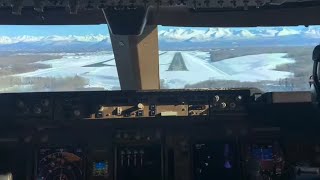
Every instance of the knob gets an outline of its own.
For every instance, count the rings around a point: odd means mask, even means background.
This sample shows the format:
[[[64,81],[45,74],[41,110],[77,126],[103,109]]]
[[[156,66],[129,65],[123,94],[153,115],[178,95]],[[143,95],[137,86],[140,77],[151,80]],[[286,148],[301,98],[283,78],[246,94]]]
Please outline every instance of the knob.
[[[227,105],[225,102],[222,102],[220,105],[221,108],[224,109],[228,106]]]
[[[234,103],[230,103],[230,108],[234,109],[235,107],[236,109],[236,104]]]
[[[25,105],[23,101],[19,100],[17,103],[17,105],[19,108],[23,108]]]
[[[141,103],[140,102],[137,106],[138,109],[143,110],[144,109],[144,105]]]
[[[43,110],[39,107],[37,106],[33,108],[33,112],[36,114],[40,114],[42,111]]]
[[[236,98],[236,101],[241,101],[242,100],[242,96],[240,95],[239,94]]]
[[[49,101],[48,99],[43,99],[41,102],[41,103],[44,107],[48,107],[50,102]]]
[[[214,101],[217,102],[219,102],[220,98],[218,95],[215,95],[214,97]]]
[[[136,134],[135,138],[136,140],[140,140],[141,138],[140,134]]]
[[[78,117],[79,116],[81,115],[81,111],[77,109],[73,111],[74,116]]]

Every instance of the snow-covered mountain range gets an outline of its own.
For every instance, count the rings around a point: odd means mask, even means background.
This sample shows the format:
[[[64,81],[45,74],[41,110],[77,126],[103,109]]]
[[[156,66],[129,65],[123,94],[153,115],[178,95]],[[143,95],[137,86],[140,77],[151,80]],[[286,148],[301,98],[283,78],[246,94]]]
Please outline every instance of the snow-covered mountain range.
[[[32,36],[26,35],[10,37],[8,36],[0,36],[0,44],[12,44],[22,42],[32,42],[51,41],[71,41],[90,42],[96,42],[104,40],[110,41],[110,37],[107,35],[98,34],[98,35],[91,34],[89,35],[79,36],[75,35],[61,36],[56,35],[48,36]]]
[[[293,29],[263,29],[257,30],[252,28],[248,29],[242,29],[220,28],[197,29],[185,29],[179,28],[181,29],[173,29],[163,30],[159,32],[159,39],[166,41],[175,41],[173,42],[181,41],[185,41],[187,40],[193,42],[199,42],[210,41],[220,39],[246,39],[272,37],[283,36],[296,35],[302,33],[307,34],[310,32],[301,32],[297,30]]]
[[[297,27],[274,27],[268,28],[264,27],[250,28],[160,28],[159,33],[159,41],[161,49],[171,49],[173,48],[180,49],[209,48],[220,47],[251,46],[279,46],[283,45],[287,46],[308,45],[320,44],[320,26],[307,27],[299,26]],[[25,35],[19,36],[0,36],[0,52],[11,51],[34,52],[62,52],[60,51],[68,52],[91,51],[110,50],[111,48],[110,36],[106,33],[105,35],[101,34],[92,34],[81,36],[72,35],[64,36],[53,35],[51,36],[29,36]]]
[[[274,46],[303,46],[308,45],[313,46],[320,43],[320,26],[307,27],[299,26],[297,27],[270,27],[242,28],[173,28],[159,31],[159,39],[160,49],[167,50],[175,49],[180,50],[188,49],[189,50],[205,48],[221,48],[244,47],[249,46],[253,47]]]

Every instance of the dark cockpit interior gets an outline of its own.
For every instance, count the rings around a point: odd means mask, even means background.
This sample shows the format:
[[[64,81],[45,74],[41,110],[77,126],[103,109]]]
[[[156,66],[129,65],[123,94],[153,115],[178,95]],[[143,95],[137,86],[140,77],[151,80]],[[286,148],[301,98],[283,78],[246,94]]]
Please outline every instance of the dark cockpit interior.
[[[249,180],[309,180],[320,179],[320,74],[320,38],[301,38],[298,33],[304,28],[320,25],[320,2],[316,0],[32,0],[0,0],[0,28],[6,29],[0,31],[0,82],[7,83],[1,78],[10,76],[11,87],[0,86],[0,180],[192,180],[212,180],[216,179]],[[38,46],[30,44],[41,40],[24,36],[23,43],[9,36],[9,26],[14,26],[13,35],[20,28],[45,26],[47,32],[59,25],[66,30],[72,25],[93,25],[108,24],[104,30],[110,32],[111,59],[94,61],[100,51],[85,53],[92,45],[83,47],[81,42],[87,41],[71,35],[67,42],[76,39],[78,51],[74,54],[68,51],[69,44],[60,49],[60,36],[54,40],[41,38],[44,43]],[[64,89],[52,90],[46,85],[41,89],[33,89],[25,82],[18,88],[14,84],[18,75],[11,73],[18,61],[12,59],[10,67],[5,66],[3,58],[30,56],[41,49],[49,60],[39,66],[40,60],[28,61],[40,67],[31,71],[21,70],[24,81],[59,84],[57,80],[48,78],[48,74],[58,74],[57,69],[76,74],[74,78],[62,85]],[[91,76],[90,72],[82,72],[82,68],[89,68],[93,71],[104,66],[100,73],[108,76],[101,84],[112,81],[110,68],[114,68],[119,88],[99,89],[91,83],[99,76]],[[243,51],[236,60],[240,48],[249,49],[243,38],[235,43],[237,36],[251,39],[257,36],[265,38],[249,45],[259,48],[259,53],[253,55]],[[208,78],[199,86],[191,85],[199,82],[192,79],[198,74],[204,76],[210,72],[215,73],[215,77],[229,78],[224,83]],[[299,61],[290,54],[299,54],[306,44],[310,47],[302,57],[307,59],[299,68],[293,64]],[[84,81],[87,89],[67,89],[82,77],[91,77],[90,82]],[[220,38],[231,44],[233,48],[226,48],[225,44],[215,44],[221,49],[214,49],[207,41],[214,42]],[[184,27],[224,27],[219,29],[182,31]],[[298,29],[264,29],[259,27],[282,27],[298,25]],[[181,43],[194,43],[203,49],[190,50]],[[71,66],[67,64],[80,62],[85,58],[91,65]],[[261,46],[265,41],[271,44],[273,54],[266,54],[269,47]],[[290,52],[283,54],[282,49],[298,42]],[[222,28],[257,28],[244,31],[236,29],[231,32]],[[314,29],[309,28],[305,35],[318,35]],[[168,30],[167,26],[182,27],[179,31]],[[55,59],[73,56],[59,63]],[[174,38],[179,39],[179,43],[170,44]],[[215,62],[207,62],[205,58],[214,58]],[[172,38],[164,44],[163,37]],[[197,64],[195,58],[205,60]],[[267,33],[278,36],[272,39]],[[303,78],[298,79],[298,69]],[[274,58],[266,63],[263,59]],[[53,53],[56,57],[58,51],[59,57],[51,58]],[[177,34],[172,37],[168,32]],[[217,39],[210,39],[214,34]],[[285,41],[279,40],[285,36]],[[224,55],[219,54],[224,49]]]

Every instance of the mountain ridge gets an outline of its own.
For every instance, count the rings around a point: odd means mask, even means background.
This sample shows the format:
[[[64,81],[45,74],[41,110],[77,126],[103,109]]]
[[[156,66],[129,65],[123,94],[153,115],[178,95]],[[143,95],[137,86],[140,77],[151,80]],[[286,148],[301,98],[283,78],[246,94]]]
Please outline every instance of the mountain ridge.
[[[320,44],[320,27],[299,27],[276,27],[268,28],[264,27],[250,28],[171,28],[159,30],[158,36],[160,49],[173,49],[177,50],[181,49],[210,48],[215,47],[219,48],[224,47],[253,46],[288,46],[309,45]],[[45,36],[30,36],[26,35],[10,37],[8,36],[0,36],[0,52],[87,52],[107,50],[112,50],[110,36],[101,34],[91,34],[81,36],[77,35],[57,36],[59,35]]]

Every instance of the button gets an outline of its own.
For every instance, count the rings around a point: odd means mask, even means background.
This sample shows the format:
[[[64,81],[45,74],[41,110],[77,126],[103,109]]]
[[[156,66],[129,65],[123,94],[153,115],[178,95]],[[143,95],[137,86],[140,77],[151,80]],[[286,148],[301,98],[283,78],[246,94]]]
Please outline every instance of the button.
[[[156,105],[155,104],[151,104],[149,107],[150,110],[155,110],[156,109]]]
[[[141,103],[140,102],[137,106],[138,109],[143,110],[144,109],[144,105]]]
[[[151,116],[155,116],[155,111],[153,110],[151,110],[149,114]]]
[[[103,117],[103,113],[99,111],[98,113],[97,111],[96,118],[102,118]]]
[[[220,105],[220,108],[225,109],[227,106],[228,105],[224,102],[223,101]]]
[[[44,107],[48,107],[50,103],[48,99],[43,99],[41,102],[41,103]]]
[[[215,95],[214,97],[214,101],[217,102],[219,102],[220,98],[218,95]]]
[[[19,100],[17,103],[17,105],[19,108],[23,108],[25,105],[23,101]]]
[[[242,97],[243,96],[239,95],[236,97],[236,101],[242,101]]]
[[[140,140],[141,138],[140,134],[136,134],[135,138],[136,140]]]
[[[76,111],[75,109],[73,113],[75,114],[73,115],[77,117],[80,116],[81,113],[80,110],[76,109]]]
[[[143,112],[144,111],[140,110],[136,112],[136,116],[140,117],[143,116]]]
[[[39,114],[43,111],[42,110],[41,108],[36,106],[37,107],[34,107],[33,111],[35,114]]]
[[[230,108],[234,109],[235,107],[236,109],[236,104],[234,103],[230,103]]]

